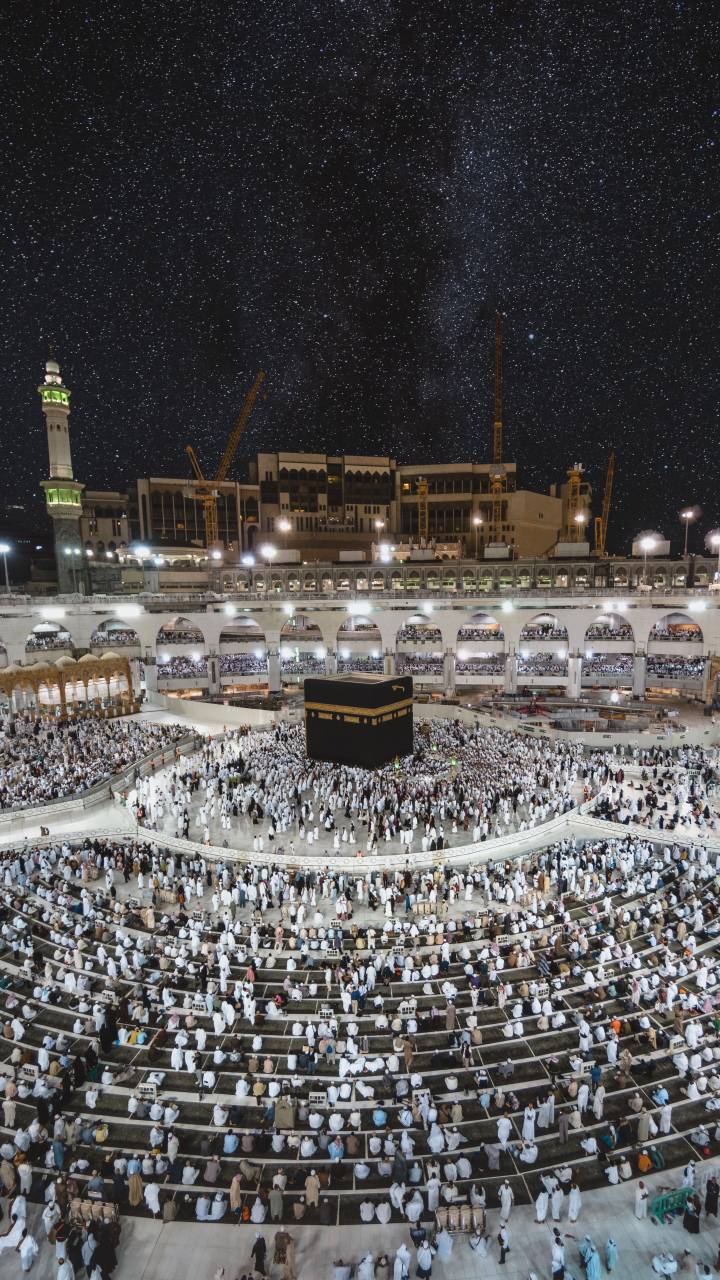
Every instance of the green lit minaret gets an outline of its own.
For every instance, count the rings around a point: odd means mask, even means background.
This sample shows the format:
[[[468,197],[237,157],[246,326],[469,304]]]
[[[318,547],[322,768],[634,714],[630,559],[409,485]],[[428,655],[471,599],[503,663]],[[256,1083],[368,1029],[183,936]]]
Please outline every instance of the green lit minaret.
[[[49,464],[49,478],[41,482],[45,495],[47,510],[53,522],[54,543],[58,580],[58,590],[61,594],[73,592],[79,576],[82,582],[83,570],[80,525],[82,510],[81,496],[85,486],[75,480],[73,474],[69,434],[70,391],[63,383],[58,363],[52,357],[46,361],[44,383],[38,387],[47,433]]]

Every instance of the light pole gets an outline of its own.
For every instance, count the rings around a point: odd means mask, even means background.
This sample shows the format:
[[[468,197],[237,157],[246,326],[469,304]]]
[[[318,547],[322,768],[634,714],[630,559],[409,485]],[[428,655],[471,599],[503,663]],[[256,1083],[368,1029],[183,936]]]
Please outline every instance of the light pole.
[[[689,508],[681,511],[680,516],[685,525],[684,546],[684,558],[687,559],[688,555],[688,547],[689,525],[695,518],[695,512],[693,508]]]
[[[720,581],[720,530],[717,530],[709,535],[708,542],[712,549],[717,551],[718,555],[718,565],[716,575],[717,580]]]
[[[266,569],[266,588],[268,583],[267,571],[277,554],[277,549],[273,544],[265,543],[258,548],[258,552],[261,558],[265,561]]]
[[[67,547],[65,549],[65,555],[70,558],[70,565],[72,574],[73,592],[75,595],[77,592],[77,576],[75,555],[79,553],[79,549]]]
[[[284,554],[287,550],[287,536],[292,529],[292,524],[290,520],[286,518],[281,518],[277,523],[277,529],[282,536],[282,549]],[[287,562],[287,556],[284,555],[285,562]]]
[[[130,548],[131,552],[139,564],[143,578],[143,590],[147,589],[147,585],[145,579],[145,559],[151,557],[151,551],[150,547],[143,544],[137,544]]]
[[[8,562],[7,557],[11,550],[10,544],[3,542],[0,545],[0,553],[3,558],[6,590],[9,595],[11,591],[8,567]]]
[[[643,580],[643,584],[647,586],[647,561],[648,553],[653,550],[656,544],[655,538],[651,536],[645,536],[640,541],[640,548],[643,552],[644,559]]]
[[[475,532],[475,556],[476,562],[479,558],[479,530],[483,523],[482,517],[479,515],[474,515],[472,521]]]
[[[578,542],[582,541],[583,535],[583,527],[587,521],[588,517],[585,512],[580,511],[576,513],[574,518],[577,529],[577,540]]]

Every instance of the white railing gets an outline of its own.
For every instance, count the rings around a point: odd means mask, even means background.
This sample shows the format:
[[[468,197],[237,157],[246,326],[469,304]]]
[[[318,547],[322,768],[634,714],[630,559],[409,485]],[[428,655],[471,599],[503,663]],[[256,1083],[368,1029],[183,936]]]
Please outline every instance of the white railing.
[[[269,849],[260,855],[248,850],[222,847],[179,838],[136,824],[129,830],[127,825],[105,826],[90,831],[64,832],[57,838],[72,844],[96,838],[128,843],[135,841],[190,857],[199,857],[208,861],[262,866],[271,864],[286,868],[311,867],[318,871],[329,868],[362,874],[370,870],[400,870],[407,866],[417,870],[428,867],[476,865],[528,856],[563,839],[577,838],[583,841],[638,838],[650,843],[682,847],[705,847],[716,859],[720,857],[720,839],[704,838],[693,832],[650,830],[632,823],[628,826],[592,817],[586,811],[589,805],[583,805],[527,831],[514,833],[491,840],[459,846],[441,852],[387,853],[384,849],[373,855],[343,856],[331,851],[306,858]],[[26,837],[22,842],[12,841],[12,847],[40,843],[37,837]]]

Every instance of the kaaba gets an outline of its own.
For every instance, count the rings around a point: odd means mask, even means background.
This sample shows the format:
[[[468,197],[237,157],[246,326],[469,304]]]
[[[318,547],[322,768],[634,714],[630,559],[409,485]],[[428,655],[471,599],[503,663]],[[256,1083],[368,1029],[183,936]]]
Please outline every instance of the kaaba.
[[[358,674],[321,678],[307,677],[304,682],[306,742],[307,755],[314,759],[371,769],[379,767],[395,757],[411,754],[413,749],[413,681],[411,676],[391,677]]]

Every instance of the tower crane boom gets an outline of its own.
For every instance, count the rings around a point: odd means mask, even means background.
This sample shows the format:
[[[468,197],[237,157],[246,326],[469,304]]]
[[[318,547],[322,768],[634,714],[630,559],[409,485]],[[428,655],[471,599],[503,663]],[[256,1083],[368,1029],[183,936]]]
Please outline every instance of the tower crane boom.
[[[246,397],[239,415],[229,436],[214,479],[207,479],[203,472],[193,446],[189,444],[185,447],[196,481],[197,495],[203,507],[206,543],[209,550],[219,542],[219,529],[217,505],[218,492],[217,485],[226,479],[240,440],[249,420],[256,400],[265,377],[265,373],[260,371]]]
[[[495,345],[495,386],[494,409],[493,450],[493,463],[498,464],[502,463],[503,443],[502,398],[502,359],[503,349],[502,326],[502,312],[496,312]]]
[[[241,437],[247,425],[266,374],[260,370],[253,385],[247,395],[237,420],[230,434],[215,477],[216,483],[225,480],[235,455]]]
[[[606,541],[614,479],[616,455],[614,449],[610,455],[605,482],[601,516],[595,518],[595,553],[603,558],[606,554]]]

